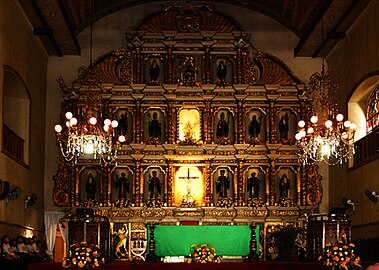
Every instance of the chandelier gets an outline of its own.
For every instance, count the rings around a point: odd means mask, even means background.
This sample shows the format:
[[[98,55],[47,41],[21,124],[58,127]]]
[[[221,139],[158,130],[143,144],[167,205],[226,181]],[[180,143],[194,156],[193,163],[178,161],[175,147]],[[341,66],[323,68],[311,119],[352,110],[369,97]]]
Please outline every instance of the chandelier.
[[[338,85],[330,75],[328,71],[325,71],[323,63],[321,73],[317,72],[310,77],[308,91],[308,95],[311,100],[310,108],[307,113],[311,112],[309,121],[301,120],[298,123],[298,132],[295,136],[299,149],[298,155],[300,163],[307,164],[322,161],[330,165],[341,164],[346,161],[354,155],[354,136],[357,125],[347,120],[344,121],[344,115],[338,112],[338,100],[336,96]]]
[[[99,159],[106,162],[113,162],[117,157],[117,148],[113,150],[113,145],[115,130],[118,125],[118,121],[116,120],[105,119],[103,128],[101,128],[96,117],[92,116],[90,109],[86,122],[78,122],[78,119],[74,117],[71,112],[66,112],[65,117],[66,119],[65,128],[58,124],[55,127],[56,134],[60,150],[62,155],[66,161],[72,161],[74,158],[76,163],[78,158],[87,155],[93,155],[93,159]],[[118,138],[118,143],[123,143],[126,139],[124,135],[120,135]]]

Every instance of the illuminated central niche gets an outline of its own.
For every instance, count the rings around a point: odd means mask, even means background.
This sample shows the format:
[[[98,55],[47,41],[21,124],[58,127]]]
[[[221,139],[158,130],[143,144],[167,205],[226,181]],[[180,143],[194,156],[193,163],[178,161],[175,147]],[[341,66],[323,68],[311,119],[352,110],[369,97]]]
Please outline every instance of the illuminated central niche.
[[[199,141],[200,139],[200,115],[198,109],[192,108],[185,108],[180,110],[179,115],[179,140],[181,141],[185,141],[186,139],[190,139],[195,141]]]
[[[203,181],[203,176],[201,172],[198,167],[192,166],[183,166],[179,167],[175,174],[174,187],[174,205],[178,206],[182,204],[184,199],[188,198],[189,194],[195,201],[195,205],[203,205],[204,188]]]

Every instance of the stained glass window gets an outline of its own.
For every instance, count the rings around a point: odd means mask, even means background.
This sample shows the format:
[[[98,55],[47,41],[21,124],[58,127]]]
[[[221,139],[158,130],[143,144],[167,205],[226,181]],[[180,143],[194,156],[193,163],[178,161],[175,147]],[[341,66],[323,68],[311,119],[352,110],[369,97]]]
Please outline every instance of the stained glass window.
[[[379,86],[377,87],[376,87],[372,94],[371,94],[368,102],[367,113],[367,133],[371,132],[375,127],[379,126]]]

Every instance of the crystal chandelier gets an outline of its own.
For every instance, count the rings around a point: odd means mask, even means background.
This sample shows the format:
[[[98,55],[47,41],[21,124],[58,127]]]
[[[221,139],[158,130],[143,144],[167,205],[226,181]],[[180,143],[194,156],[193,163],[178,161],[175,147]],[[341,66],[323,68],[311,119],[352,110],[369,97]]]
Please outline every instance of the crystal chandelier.
[[[90,109],[86,122],[78,122],[78,119],[74,117],[71,112],[66,112],[65,116],[66,118],[65,128],[58,124],[55,127],[56,135],[62,156],[68,161],[75,159],[75,163],[78,158],[87,155],[93,155],[93,158],[108,162],[114,161],[117,157],[117,149],[113,149],[113,145],[115,130],[117,128],[118,124],[117,120],[105,119],[103,128],[101,128],[96,117],[92,116]],[[118,139],[118,143],[123,143],[126,139],[124,135],[120,135]]]
[[[298,153],[299,161],[305,164],[322,161],[330,165],[341,164],[353,156],[354,152],[354,136],[357,125],[347,120],[345,122],[343,114],[338,112],[338,100],[336,96],[338,85],[329,74],[329,72],[324,70],[324,64],[323,64],[321,73],[315,73],[310,77],[308,91],[309,98],[312,100],[310,109],[311,115],[309,121],[300,120],[298,123],[298,132],[295,136],[299,149]]]

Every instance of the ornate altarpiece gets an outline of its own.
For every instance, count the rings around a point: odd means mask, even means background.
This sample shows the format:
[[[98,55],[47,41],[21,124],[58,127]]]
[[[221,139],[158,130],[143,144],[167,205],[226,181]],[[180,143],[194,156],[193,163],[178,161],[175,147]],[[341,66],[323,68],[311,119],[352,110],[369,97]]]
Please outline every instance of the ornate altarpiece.
[[[59,82],[65,94],[61,112],[62,121],[67,110],[83,116],[90,108],[100,119],[125,117],[127,143],[118,146],[118,159],[112,163],[102,163],[98,160],[82,158],[76,162],[67,162],[62,158],[55,178],[53,201],[59,206],[75,208],[84,205],[95,208],[97,213],[108,217],[118,229],[122,224],[145,223],[178,224],[194,220],[200,224],[261,224],[263,240],[267,245],[262,242],[264,258],[269,258],[269,237],[276,227],[283,225],[305,226],[304,212],[314,210],[322,199],[321,179],[316,166],[299,164],[294,136],[298,120],[306,116],[308,102],[303,95],[304,85],[281,60],[269,54],[257,51],[250,42],[251,33],[243,32],[241,27],[231,18],[217,11],[210,5],[196,5],[188,3],[182,6],[166,5],[161,10],[142,21],[134,30],[126,33],[127,47],[115,50],[98,59],[94,65],[80,70],[78,77],[68,88],[61,78]],[[94,202],[86,202],[82,185],[90,171],[95,175],[98,185]],[[118,202],[115,182],[123,171],[130,182],[128,196],[123,205]],[[162,186],[158,204],[151,205],[149,184],[154,170],[157,174]],[[250,178],[254,172],[259,181],[257,194],[253,199],[248,189]],[[217,181],[222,174],[226,176],[229,182],[226,195],[221,195]],[[159,132],[153,136],[150,126],[154,118],[159,124]],[[280,187],[284,173],[288,178],[285,192]],[[254,117],[259,123],[259,131],[253,130],[251,123]],[[221,134],[220,121],[226,121],[227,133]],[[88,103],[88,98],[98,101]],[[224,202],[221,197],[229,197]]]

